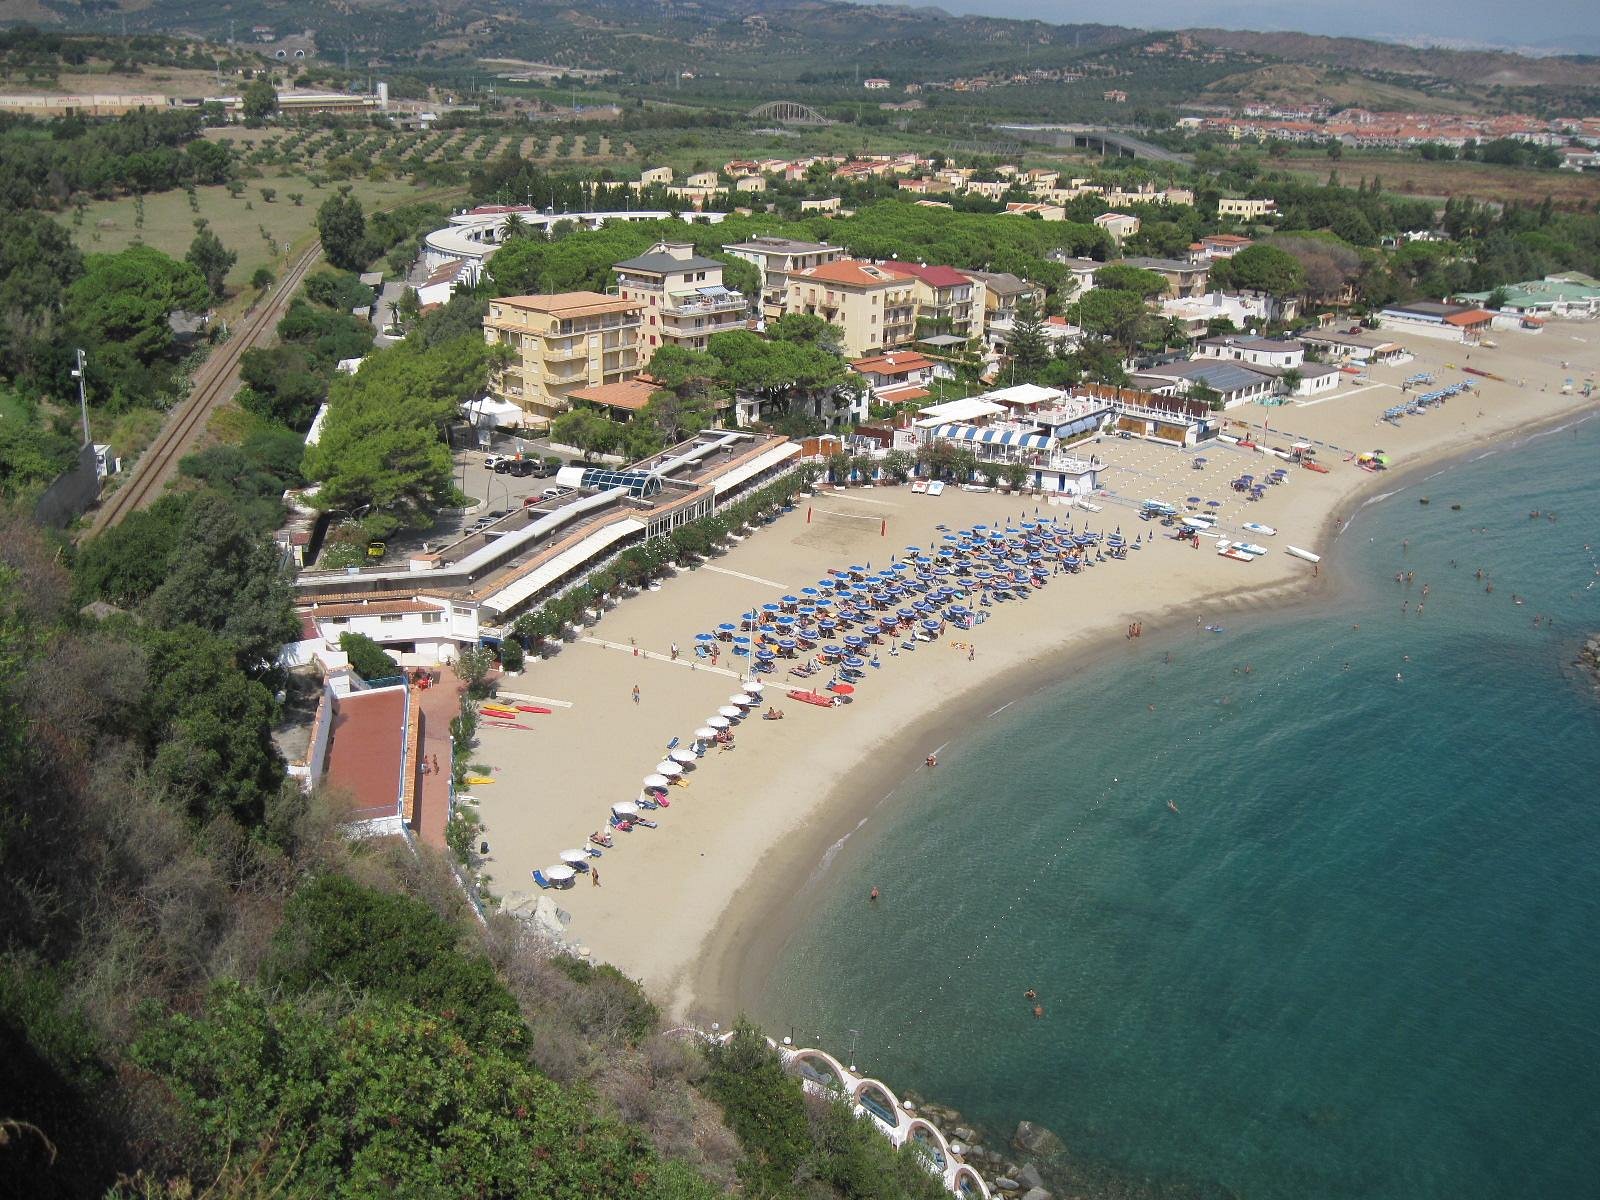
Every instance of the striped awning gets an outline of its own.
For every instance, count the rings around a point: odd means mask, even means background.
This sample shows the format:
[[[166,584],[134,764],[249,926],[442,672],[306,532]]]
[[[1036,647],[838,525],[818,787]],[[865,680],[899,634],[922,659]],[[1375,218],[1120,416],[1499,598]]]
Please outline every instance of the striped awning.
[[[1006,429],[978,427],[964,424],[948,424],[936,428],[935,436],[946,440],[971,442],[984,445],[1015,447],[1025,449],[1047,450],[1051,448],[1055,439],[1048,435]]]

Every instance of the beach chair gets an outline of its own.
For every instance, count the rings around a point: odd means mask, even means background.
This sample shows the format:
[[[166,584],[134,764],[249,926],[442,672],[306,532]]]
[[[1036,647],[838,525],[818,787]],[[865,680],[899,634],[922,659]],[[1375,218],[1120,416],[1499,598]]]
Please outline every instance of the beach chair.
[[[541,870],[535,869],[531,873],[532,879],[541,889],[548,890],[554,886],[543,874]]]

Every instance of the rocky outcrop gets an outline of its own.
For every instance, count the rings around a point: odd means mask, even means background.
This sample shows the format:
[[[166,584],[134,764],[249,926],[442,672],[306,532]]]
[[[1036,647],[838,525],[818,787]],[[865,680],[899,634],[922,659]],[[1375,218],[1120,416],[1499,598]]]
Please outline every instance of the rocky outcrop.
[[[1596,684],[1600,686],[1600,634],[1592,634],[1587,639],[1584,645],[1579,652],[1576,665],[1588,673]]]
[[[1029,1121],[1024,1120],[1019,1123],[1012,1139],[1012,1146],[1035,1159],[1050,1159],[1065,1154],[1066,1147],[1059,1137],[1046,1128]]]

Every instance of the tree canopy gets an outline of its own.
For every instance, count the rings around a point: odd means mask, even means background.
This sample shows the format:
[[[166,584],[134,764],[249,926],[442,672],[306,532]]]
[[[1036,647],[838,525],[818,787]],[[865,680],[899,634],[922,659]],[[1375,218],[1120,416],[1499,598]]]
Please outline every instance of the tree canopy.
[[[325,511],[367,512],[362,521],[375,537],[401,528],[424,528],[455,494],[451,458],[442,433],[463,402],[481,394],[487,380],[489,353],[481,338],[464,337],[426,349],[406,341],[369,356],[354,375],[339,375],[330,388],[328,413],[319,442],[308,449],[304,467],[305,476],[323,483],[315,503]]]

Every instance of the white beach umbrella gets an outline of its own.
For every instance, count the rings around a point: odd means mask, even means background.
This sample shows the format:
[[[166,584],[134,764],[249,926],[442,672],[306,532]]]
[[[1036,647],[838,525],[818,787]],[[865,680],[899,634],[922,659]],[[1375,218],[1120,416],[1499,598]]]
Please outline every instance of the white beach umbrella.
[[[657,764],[655,769],[656,773],[666,776],[670,779],[683,774],[683,768],[678,763],[668,760],[664,760]]]
[[[669,756],[671,760],[680,764],[687,765],[694,763],[698,757],[692,751],[682,748],[671,751]]]
[[[708,724],[696,729],[693,735],[696,739],[705,740],[714,739],[717,731]]]
[[[639,810],[637,805],[632,802],[625,801],[611,805],[611,812],[616,816],[623,818],[637,817]]]
[[[561,852],[559,856],[564,863],[571,864],[585,863],[588,857],[584,851],[576,849],[568,849]]]
[[[718,712],[720,716],[729,720],[736,720],[744,714],[740,708],[732,705],[726,705],[719,708]]]
[[[553,883],[570,881],[576,876],[572,867],[562,864],[547,867],[544,872],[545,877]]]
[[[727,717],[720,715],[716,715],[707,719],[706,726],[716,730],[723,730],[729,727],[730,722]]]
[[[747,708],[755,704],[756,700],[746,693],[740,692],[729,697],[729,703],[740,708]]]
[[[746,681],[742,686],[742,690],[749,694],[760,696],[764,690],[765,685],[759,681]]]
[[[664,775],[656,774],[651,774],[644,777],[642,785],[645,788],[664,788],[669,786],[669,781]]]

